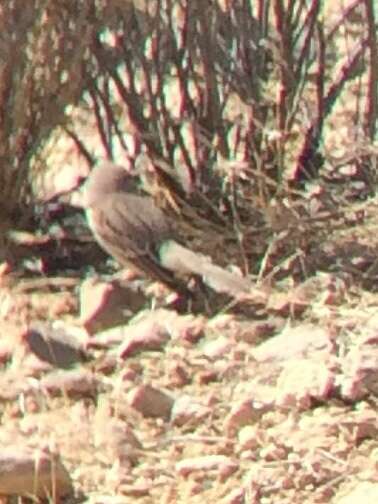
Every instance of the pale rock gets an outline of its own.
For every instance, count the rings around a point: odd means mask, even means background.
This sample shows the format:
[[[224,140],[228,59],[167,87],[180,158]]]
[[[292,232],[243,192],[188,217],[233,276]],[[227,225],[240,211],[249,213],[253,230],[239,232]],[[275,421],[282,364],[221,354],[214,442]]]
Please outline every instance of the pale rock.
[[[334,353],[334,336],[327,330],[316,325],[308,324],[303,324],[297,327],[287,327],[278,335],[261,344],[251,352],[253,356],[257,361],[282,361],[312,355],[316,352],[325,352],[326,355]]]
[[[245,504],[246,500],[246,493],[244,489],[245,488],[235,488],[220,501],[220,504]]]
[[[237,462],[230,458],[224,455],[208,455],[185,459],[176,464],[176,470],[179,475],[187,478],[190,474],[202,471],[206,472],[206,476],[208,477],[210,471],[215,473],[215,475],[219,477],[226,474],[230,475],[237,470],[239,466]]]
[[[211,416],[211,409],[197,402],[193,397],[187,396],[183,396],[175,400],[171,413],[171,420],[173,424],[179,426],[188,425],[193,426],[197,426],[202,423],[205,418]]]
[[[126,326],[126,335],[124,343],[120,345],[118,352],[120,358],[125,359],[143,351],[163,351],[165,344],[170,340],[170,335],[166,327],[157,321],[148,318]]]
[[[210,359],[215,360],[224,357],[230,353],[233,347],[232,341],[225,337],[221,336],[211,341],[207,342],[203,345],[202,350],[203,354]]]
[[[344,489],[339,492],[332,501],[332,504],[375,504],[378,502],[378,483],[374,481],[360,481],[362,482],[355,483],[353,488],[352,487],[347,490]]]
[[[338,376],[338,384],[340,387],[342,396],[348,400],[353,401],[360,399],[369,393],[376,395],[378,392],[378,379],[377,375],[378,363],[377,335],[368,333],[370,332],[367,328],[367,333],[365,337],[359,338],[355,337],[353,345],[342,359],[340,359],[342,373]]]
[[[325,362],[319,359],[293,359],[286,362],[277,382],[276,391],[277,391],[276,404],[282,407],[292,407],[309,408],[314,400],[325,401],[335,389],[335,373],[330,370]]]
[[[253,450],[257,449],[259,447],[258,434],[256,427],[253,425],[246,425],[239,430],[238,435],[238,443],[240,451]]]

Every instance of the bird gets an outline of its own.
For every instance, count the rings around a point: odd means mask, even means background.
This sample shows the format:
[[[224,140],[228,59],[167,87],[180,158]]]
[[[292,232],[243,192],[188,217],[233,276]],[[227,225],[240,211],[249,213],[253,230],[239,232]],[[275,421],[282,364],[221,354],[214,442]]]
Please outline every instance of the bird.
[[[244,277],[230,272],[212,263],[209,258],[193,251],[182,242],[173,229],[172,223],[166,213],[156,203],[153,197],[140,191],[136,177],[131,175],[123,166],[107,161],[95,166],[91,171],[84,185],[84,206],[88,224],[98,244],[118,262],[125,267],[132,267],[151,279],[161,282],[179,294],[190,295],[190,290],[183,279],[187,276],[193,275],[198,277],[213,290],[229,294],[233,296],[248,292],[251,284]]]

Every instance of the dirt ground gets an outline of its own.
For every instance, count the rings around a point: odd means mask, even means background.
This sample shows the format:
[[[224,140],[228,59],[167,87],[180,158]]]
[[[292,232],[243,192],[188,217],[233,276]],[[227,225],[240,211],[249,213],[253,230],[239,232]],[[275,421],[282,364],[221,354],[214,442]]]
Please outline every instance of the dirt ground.
[[[354,207],[355,220],[338,227],[319,248],[328,257],[328,265],[298,283],[284,278],[269,285],[256,281],[252,295],[238,304],[248,309],[232,310],[228,304],[211,315],[178,313],[168,307],[146,305],[131,317],[127,310],[135,300],[129,287],[139,281],[130,277],[121,284],[102,276],[65,274],[61,276],[24,278],[6,262],[2,267],[0,295],[1,359],[0,389],[2,418],[0,433],[3,445],[14,458],[27,449],[33,454],[42,452],[58,458],[68,479],[69,496],[56,498],[56,502],[121,503],[185,503],[189,502],[246,503],[376,503],[378,495],[377,393],[378,329],[376,284],[377,204],[374,199]],[[0,471],[22,484],[23,478],[10,472]]]

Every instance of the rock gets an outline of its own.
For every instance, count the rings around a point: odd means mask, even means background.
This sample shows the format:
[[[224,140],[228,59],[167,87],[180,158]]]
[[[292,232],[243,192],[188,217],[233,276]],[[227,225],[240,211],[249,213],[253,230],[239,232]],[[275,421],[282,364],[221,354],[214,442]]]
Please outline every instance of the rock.
[[[373,334],[369,334],[369,327],[364,327],[364,334],[359,337],[357,333],[353,339],[353,343],[344,357],[341,362],[341,367],[342,373],[338,378],[338,383],[342,396],[349,401],[355,401],[364,397],[370,392],[375,396],[378,392],[378,378],[377,374],[378,364],[378,354],[376,328]]]
[[[256,347],[252,352],[253,357],[259,362],[270,361],[278,362],[309,355],[315,352],[324,352],[328,355],[333,354],[334,346],[333,341],[334,337],[329,331],[316,325],[308,324],[303,324],[297,327],[287,327],[281,333]]]
[[[244,399],[234,404],[230,412],[225,419],[225,430],[229,436],[233,436],[235,432],[239,430],[242,427],[248,425],[257,421],[267,410],[267,406],[265,405],[259,409],[254,407],[253,403],[252,399]]]
[[[321,401],[327,400],[335,388],[335,374],[322,359],[308,358],[306,359],[293,359],[286,362],[277,382],[276,391],[277,391],[276,402],[277,406],[288,408],[292,407],[303,408],[309,408],[314,400]]]
[[[245,504],[246,498],[245,500],[246,494],[244,488],[236,488],[233,490],[220,501],[220,504]]]
[[[246,425],[239,430],[238,435],[238,440],[240,451],[251,450],[255,450],[259,448],[258,437],[258,429],[253,425]]]
[[[227,355],[229,355],[233,347],[233,342],[232,342],[224,336],[220,336],[220,337],[205,343],[202,348],[203,354],[210,359],[214,360],[225,357]]]
[[[335,504],[354,504],[358,503],[369,504],[376,504],[378,501],[378,483],[371,481],[360,481],[362,482],[355,483],[353,488],[346,491],[345,489],[341,492],[345,495],[334,496],[336,497],[331,501]]]
[[[211,471],[215,472],[217,476],[225,475],[226,474],[230,475],[236,471],[239,465],[229,457],[222,455],[208,455],[204,456],[185,459],[176,464],[176,470],[180,476],[187,477],[191,474],[196,472],[205,471],[208,478],[209,472]]]
[[[91,334],[119,325],[128,321],[134,314],[145,306],[146,302],[146,298],[142,292],[130,286],[121,285],[119,281],[115,280],[104,282],[91,278],[82,283],[80,291],[80,316],[81,322],[87,331]]]
[[[51,453],[46,449],[34,449],[25,447],[21,448],[5,448],[3,445],[0,456],[0,494],[8,496],[12,495],[25,496],[33,496],[39,498],[48,498],[56,502],[58,498],[71,494],[73,490],[70,476],[61,461],[59,456]]]
[[[168,385],[176,388],[181,388],[186,385],[188,385],[191,381],[191,376],[189,371],[186,366],[178,362],[169,362],[167,368],[167,374],[169,378]]]
[[[92,396],[96,393],[98,382],[92,373],[84,369],[68,371],[53,371],[41,379],[40,384],[41,389],[52,395],[66,395],[72,397],[85,397]]]
[[[67,369],[88,359],[83,343],[73,332],[69,332],[63,327],[56,328],[48,324],[41,323],[29,328],[24,335],[24,341],[31,352],[37,356],[42,361],[47,362],[56,367]]]
[[[107,348],[124,342],[124,347],[121,347],[119,353],[125,358],[136,352],[140,350],[160,350],[169,339],[195,343],[203,334],[204,321],[202,317],[195,317],[192,315],[180,315],[174,311],[162,308],[154,310],[147,310],[140,314],[127,324],[120,325],[95,334],[90,340],[89,345],[90,348]]]
[[[130,391],[128,395],[129,404],[146,417],[160,418],[169,419],[174,401],[168,394],[167,394],[148,385],[142,385]]]
[[[254,320],[249,320],[245,322],[239,323],[240,329],[236,332],[235,337],[236,341],[243,341],[250,344],[255,344],[264,338],[266,339],[276,333],[284,327],[285,321],[284,319],[276,317],[271,317],[266,320]]]
[[[172,409],[171,416],[171,420],[173,424],[179,426],[188,425],[193,426],[197,426],[202,423],[205,418],[210,416],[211,412],[211,409],[199,403],[193,398],[189,396],[182,396],[175,401]]]
[[[165,345],[170,340],[170,335],[165,325],[153,319],[148,318],[137,323],[129,324],[125,329],[125,342],[119,347],[119,356],[124,359],[144,351],[162,351]]]

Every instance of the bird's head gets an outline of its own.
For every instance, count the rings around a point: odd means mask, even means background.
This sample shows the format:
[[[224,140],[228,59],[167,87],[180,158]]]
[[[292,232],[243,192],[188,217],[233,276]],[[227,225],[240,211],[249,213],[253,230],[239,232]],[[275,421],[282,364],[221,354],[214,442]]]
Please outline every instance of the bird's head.
[[[125,168],[120,165],[115,164],[109,161],[106,161],[94,167],[90,173],[83,187],[84,199],[84,207],[90,207],[101,201],[104,197],[114,193],[123,192],[133,192],[136,190],[138,183],[136,177],[130,175]]]

